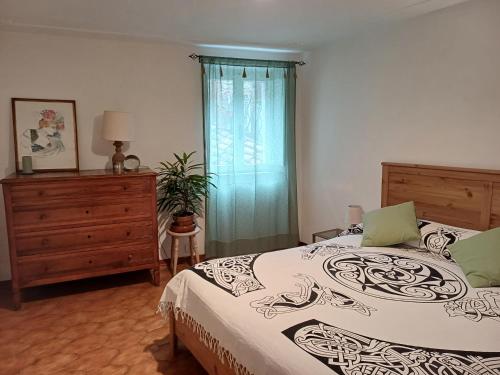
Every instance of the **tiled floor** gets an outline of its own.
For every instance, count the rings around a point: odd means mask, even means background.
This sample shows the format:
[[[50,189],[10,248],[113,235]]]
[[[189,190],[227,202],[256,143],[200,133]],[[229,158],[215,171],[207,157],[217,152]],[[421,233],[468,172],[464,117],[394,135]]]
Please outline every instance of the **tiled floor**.
[[[200,375],[206,373],[186,349],[180,347],[178,358],[172,363],[166,360],[168,336],[168,324],[156,313],[156,307],[169,275],[168,271],[162,271],[162,287],[154,287],[149,281],[148,272],[138,272],[35,288],[26,290],[22,309],[14,312],[10,308],[10,291],[4,287],[0,290],[0,374],[60,375],[79,374],[112,374],[143,375],[151,374]]]

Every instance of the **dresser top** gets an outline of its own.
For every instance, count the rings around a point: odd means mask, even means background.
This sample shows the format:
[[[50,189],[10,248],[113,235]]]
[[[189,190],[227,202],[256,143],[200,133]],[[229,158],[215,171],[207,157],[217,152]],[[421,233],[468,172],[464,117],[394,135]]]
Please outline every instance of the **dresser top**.
[[[40,172],[29,175],[18,174],[14,173],[6,177],[0,181],[1,184],[17,183],[41,181],[47,182],[48,181],[56,181],[68,179],[77,179],[100,178],[116,178],[129,177],[152,176],[157,175],[154,171],[147,167],[144,167],[135,172],[129,171],[125,171],[121,173],[114,173],[113,170],[107,169],[85,170],[70,172]]]

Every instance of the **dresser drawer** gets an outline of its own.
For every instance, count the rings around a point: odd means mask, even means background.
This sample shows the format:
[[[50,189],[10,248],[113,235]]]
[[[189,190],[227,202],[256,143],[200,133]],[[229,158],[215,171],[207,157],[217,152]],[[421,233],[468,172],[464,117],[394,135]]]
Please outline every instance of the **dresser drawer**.
[[[62,224],[69,225],[77,223],[92,223],[98,221],[112,220],[116,221],[142,217],[146,218],[153,214],[152,212],[151,198],[147,196],[114,203],[110,200],[72,201],[65,205],[38,205],[14,207],[13,212],[13,224],[15,228],[37,229]]]
[[[92,251],[61,256],[40,257],[33,260],[21,260],[18,265],[20,277],[20,282],[22,286],[42,284],[51,279],[66,280],[101,274],[118,272],[122,269],[132,268],[154,264],[154,251],[151,245],[144,244],[135,246],[129,246],[122,248],[113,248],[108,250]]]
[[[64,229],[54,230],[41,232],[19,233],[16,237],[17,256],[37,254],[44,254],[65,251],[71,251],[83,248],[96,247],[101,245],[123,241],[132,241],[142,239],[153,238],[153,230],[151,221],[146,221],[142,222],[134,222],[115,224]]]
[[[33,184],[19,184],[11,187],[12,204],[15,206],[29,205],[39,202],[59,200],[64,201],[68,199],[82,197],[100,196],[107,195],[112,197],[118,195],[129,195],[146,194],[152,192],[152,183],[150,178],[115,178],[103,181],[99,179],[87,180],[83,181],[79,180],[63,182],[49,182]]]

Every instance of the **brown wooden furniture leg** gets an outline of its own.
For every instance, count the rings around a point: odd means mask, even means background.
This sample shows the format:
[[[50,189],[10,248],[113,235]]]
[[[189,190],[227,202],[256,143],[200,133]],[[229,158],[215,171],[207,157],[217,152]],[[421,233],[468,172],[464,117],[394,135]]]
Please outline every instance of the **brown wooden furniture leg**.
[[[12,291],[13,309],[15,310],[19,310],[21,307],[21,293],[20,289],[16,287],[12,287]]]
[[[160,276],[160,272],[158,268],[155,268],[150,270],[153,284],[156,286],[159,286],[161,281]]]
[[[201,262],[200,261],[197,244],[196,237],[197,236],[193,235],[189,237],[191,253],[193,257],[193,254],[197,263]]]
[[[176,236],[172,237],[172,248],[171,255],[173,263],[172,264],[172,274],[174,277],[177,271],[178,256],[179,250],[179,240]]]
[[[169,337],[168,358],[168,360],[174,360],[175,358],[177,347],[177,338],[175,330],[175,316],[173,311],[168,312],[169,330],[170,330]]]
[[[171,272],[173,272],[173,268],[174,252],[174,239],[175,238],[171,237],[171,252],[170,256],[171,254],[170,263],[170,268]]]
[[[189,242],[190,248],[189,246],[190,252],[191,265],[194,265],[195,263],[195,255],[193,247],[192,242],[194,236],[189,236]]]

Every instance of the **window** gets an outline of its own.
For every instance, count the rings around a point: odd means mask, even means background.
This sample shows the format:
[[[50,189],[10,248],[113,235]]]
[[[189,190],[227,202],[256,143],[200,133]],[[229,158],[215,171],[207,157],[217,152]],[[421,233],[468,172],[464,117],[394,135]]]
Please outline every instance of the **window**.
[[[297,228],[294,133],[294,89],[295,78],[291,76],[292,68],[286,63],[281,66],[248,66],[211,61],[203,64],[204,74],[203,82],[204,104],[205,153],[208,172],[213,173],[216,189],[211,189],[207,204],[207,253],[211,256],[233,255],[268,250],[296,245],[298,240]]]

